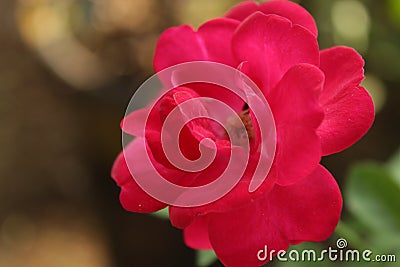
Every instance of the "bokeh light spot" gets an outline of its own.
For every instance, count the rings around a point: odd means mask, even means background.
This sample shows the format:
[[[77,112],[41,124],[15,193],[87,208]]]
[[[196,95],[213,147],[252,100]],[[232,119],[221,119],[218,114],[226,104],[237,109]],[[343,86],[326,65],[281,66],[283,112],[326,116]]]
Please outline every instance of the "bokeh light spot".
[[[342,0],[340,1],[334,2],[332,7],[331,16],[333,26],[335,42],[338,44],[343,44],[352,46],[356,48],[361,52],[365,51],[368,47],[368,39],[370,28],[370,16],[367,9],[362,2],[354,0]]]

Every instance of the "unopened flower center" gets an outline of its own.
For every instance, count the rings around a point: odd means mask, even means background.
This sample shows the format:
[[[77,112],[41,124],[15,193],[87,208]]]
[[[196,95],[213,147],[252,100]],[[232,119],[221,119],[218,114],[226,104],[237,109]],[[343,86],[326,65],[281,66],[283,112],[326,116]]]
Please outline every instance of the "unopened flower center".
[[[256,137],[253,124],[251,118],[250,111],[246,103],[241,112],[236,116],[232,116],[228,117],[226,124],[226,128],[227,134],[232,137],[231,142],[235,145],[245,145],[247,141],[247,137],[250,141]],[[247,132],[247,136],[246,135]]]

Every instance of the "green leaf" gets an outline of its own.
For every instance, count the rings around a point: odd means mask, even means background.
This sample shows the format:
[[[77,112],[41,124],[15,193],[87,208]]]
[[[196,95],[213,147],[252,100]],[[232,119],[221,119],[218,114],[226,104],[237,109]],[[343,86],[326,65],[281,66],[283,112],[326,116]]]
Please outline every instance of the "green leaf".
[[[400,186],[394,180],[394,179],[387,169],[375,163],[364,163],[356,166],[352,169],[345,192],[345,197],[349,210],[361,221],[372,230],[376,232],[396,232],[400,231]]]
[[[150,215],[154,216],[159,218],[168,220],[169,218],[169,214],[168,207],[163,209],[162,209],[156,212],[150,213]]]
[[[196,257],[196,265],[199,267],[205,267],[210,265],[217,260],[217,257],[214,251],[212,250],[197,250]]]
[[[381,254],[393,254],[400,255],[400,233],[383,233],[385,232],[371,236],[371,243],[374,246],[370,248],[374,253]]]

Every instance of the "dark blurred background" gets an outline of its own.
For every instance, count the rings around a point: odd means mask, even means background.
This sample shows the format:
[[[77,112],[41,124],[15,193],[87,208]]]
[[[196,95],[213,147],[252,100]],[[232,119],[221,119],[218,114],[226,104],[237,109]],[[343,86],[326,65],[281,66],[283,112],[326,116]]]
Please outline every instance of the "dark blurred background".
[[[196,27],[206,20],[224,14],[237,0],[16,0],[0,0],[0,267],[68,267],[195,266],[195,253],[183,244],[180,231],[173,228],[168,221],[149,215],[134,214],[123,210],[118,201],[119,190],[110,177],[110,170],[114,159],[121,149],[121,133],[118,124],[135,89],[153,73],[152,64],[153,49],[160,33],[168,27],[184,23]],[[300,3],[307,8],[316,19],[320,34],[319,38],[321,49],[339,44],[355,47],[366,59],[366,79],[364,84],[373,96],[377,114],[373,128],[359,143],[344,152],[324,159],[324,163],[342,185],[349,167],[354,163],[366,159],[384,162],[395,153],[400,143],[400,1],[346,0],[305,0]]]

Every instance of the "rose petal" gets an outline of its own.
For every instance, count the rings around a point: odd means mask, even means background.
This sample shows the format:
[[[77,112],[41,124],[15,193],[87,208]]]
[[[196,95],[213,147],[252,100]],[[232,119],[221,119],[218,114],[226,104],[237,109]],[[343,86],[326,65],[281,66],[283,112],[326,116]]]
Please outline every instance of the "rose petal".
[[[249,193],[249,175],[246,171],[234,188],[226,194],[220,196],[222,197],[213,202],[199,206],[191,207],[182,207],[170,206],[170,218],[171,222],[175,227],[183,229],[193,222],[197,218],[212,212],[225,212],[239,207],[245,205],[258,195]],[[201,173],[199,178],[194,182],[194,186],[205,184],[204,182],[209,183],[219,177],[226,168],[227,162],[229,159],[230,149],[218,147],[218,153],[214,161],[208,168]],[[230,172],[240,175],[242,171],[240,164],[232,164]],[[237,161],[245,162],[244,153],[237,158],[232,160]],[[232,149],[240,153],[242,152],[237,150],[242,148],[235,147]],[[259,194],[266,193],[265,188],[262,189]],[[228,176],[236,180],[237,177]],[[220,190],[212,188],[217,192]]]
[[[203,216],[196,218],[189,226],[185,228],[183,232],[184,238],[186,245],[194,249],[212,249],[212,247],[209,240],[208,233],[208,224],[206,218]]]
[[[189,88],[185,87],[179,87],[170,91],[161,98],[151,110],[148,121],[150,124],[146,126],[146,139],[156,161],[161,163],[168,168],[174,168],[169,162],[165,155],[163,145],[161,139],[161,132],[166,118],[170,115],[171,111],[186,101],[191,100],[190,108],[186,108],[184,113],[181,107],[177,109],[181,114],[180,118],[173,121],[177,128],[183,125],[183,127],[178,136],[170,136],[171,139],[178,138],[181,152],[189,159],[194,160],[200,157],[199,145],[199,141],[204,138],[213,138],[214,136],[211,131],[210,120],[202,118],[193,120],[184,125],[184,120],[187,116],[189,118],[199,116],[207,117],[207,111],[201,99],[196,99],[200,96],[196,92]],[[158,124],[154,123],[153,120],[155,121],[160,120]],[[172,142],[176,140],[171,140]]]
[[[318,103],[318,98],[323,85],[324,78],[323,74],[317,67],[307,64],[299,64],[290,69],[275,88],[271,92],[268,97],[268,100],[275,119],[277,135],[277,146],[274,161],[270,175],[275,175],[277,179],[277,183],[281,185],[289,185],[310,174],[318,164],[321,158],[320,140],[316,132],[323,118],[323,112]]]
[[[348,47],[338,46],[323,50],[320,53],[320,67],[325,74],[326,78],[323,92],[321,96],[321,102],[327,102],[331,97],[336,95],[342,90],[349,85],[358,85],[364,79],[364,62],[362,58],[354,49]]]
[[[207,97],[219,100],[226,104],[233,109],[237,113],[241,112],[244,105],[244,102],[239,96],[228,89],[215,84],[205,83],[192,83],[187,85],[185,85],[193,90],[202,97]]]
[[[241,3],[231,9],[225,16],[226,17],[242,21],[255,12],[260,11],[265,14],[273,14],[281,16],[286,18],[290,20],[293,24],[297,24],[304,27],[310,31],[316,36],[318,35],[318,31],[314,20],[310,13],[305,9],[299,5],[293,2],[287,1],[269,1],[259,4],[250,0],[245,2]]]
[[[319,66],[319,53],[317,40],[311,32],[300,26],[292,24],[288,19],[275,15],[266,15],[260,12],[256,12],[245,20],[238,28],[232,39],[232,47],[234,54],[239,61],[246,61],[246,74],[251,78],[260,86],[261,90],[266,94],[273,88],[290,67],[300,63],[307,63]]]
[[[260,266],[269,260],[261,261],[257,258],[257,253],[267,245],[269,249],[281,250],[285,250],[289,247],[289,242],[281,230],[281,218],[275,216],[279,214],[274,214],[274,208],[266,205],[261,201],[256,201],[239,209],[223,213],[211,213],[207,215],[209,226],[208,231],[211,244],[219,259],[225,266],[235,267],[250,266]]]
[[[245,20],[247,17],[254,13],[258,11],[260,11],[260,5],[254,1],[244,1],[231,8],[225,15],[225,17],[235,19],[241,21]]]
[[[116,181],[117,185],[121,187],[120,201],[123,207],[128,211],[144,213],[153,212],[161,209],[165,207],[166,205],[149,196],[147,193],[142,190],[133,178],[128,168],[123,152],[121,152],[118,156],[114,163],[111,174],[112,178]],[[135,140],[126,148],[127,152],[125,153],[135,153],[137,146],[144,143],[139,140]],[[140,167],[146,168],[147,166],[144,165]]]
[[[262,185],[254,192],[250,193],[249,188],[250,182],[255,168],[256,162],[251,159],[244,175],[238,183],[230,192],[219,199],[218,200],[208,204],[196,207],[180,207],[170,206],[170,216],[171,224],[178,228],[183,229],[192,223],[197,218],[214,212],[221,213],[228,212],[239,208],[257,200],[259,198],[264,196],[270,192],[274,185],[276,180],[274,176],[268,176]]]
[[[318,133],[321,139],[323,155],[327,155],[339,152],[349,147],[362,137],[372,125],[374,118],[374,109],[372,99],[366,90],[358,84],[364,79],[363,68],[364,62],[359,54],[355,50],[345,47],[335,47],[321,51],[321,69],[324,71],[326,79],[325,85],[320,97],[320,102],[325,112],[325,118],[318,130]]]
[[[143,137],[144,135],[144,125],[145,125],[149,110],[145,108],[141,109],[139,109],[134,111],[129,114],[121,121],[121,125],[120,126],[123,131],[128,134],[138,137]],[[155,124],[154,123],[154,119],[152,120],[148,120],[147,123]]]
[[[210,213],[215,212],[225,212],[236,209],[239,207],[244,205],[244,203],[248,203],[252,199],[248,192],[249,184],[248,182],[240,182],[234,189],[220,199],[212,203],[196,207],[182,207],[170,206],[170,220],[172,225],[178,228],[183,229],[187,227],[200,216],[204,216]]]
[[[208,215],[209,237],[213,248],[221,261],[227,266],[259,266],[267,262],[269,258],[262,262],[257,259],[257,253],[267,245],[269,251],[274,250],[287,249],[289,244],[298,243],[305,241],[319,241],[324,240],[332,234],[339,220],[342,206],[342,200],[339,188],[335,180],[329,172],[320,165],[311,175],[294,185],[285,187],[276,186],[265,198],[248,205],[242,208],[225,213],[213,213]]]
[[[187,25],[171,28],[165,31],[161,36],[157,44],[154,59],[154,67],[157,72],[174,65],[181,63],[193,61],[212,61],[226,64],[237,68],[238,63],[233,59],[230,42],[233,34],[239,23],[238,21],[226,18],[219,18],[207,22],[201,26],[197,32]]]
[[[317,242],[327,239],[333,232],[340,218],[342,206],[342,199],[340,190],[335,179],[323,166],[319,165],[312,174],[300,182],[288,187],[282,187],[278,186],[272,191],[271,198],[271,205],[283,212],[281,219],[284,223],[283,228],[290,240],[296,243],[311,241]]]

